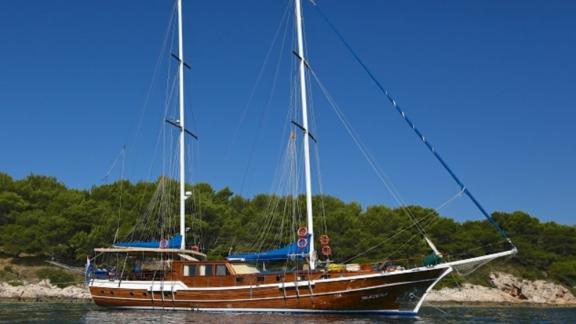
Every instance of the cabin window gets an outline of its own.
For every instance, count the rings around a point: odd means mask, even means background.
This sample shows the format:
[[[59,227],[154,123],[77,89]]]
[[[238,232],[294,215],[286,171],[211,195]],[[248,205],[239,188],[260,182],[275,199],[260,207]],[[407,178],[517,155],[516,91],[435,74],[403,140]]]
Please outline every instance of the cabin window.
[[[198,269],[197,275],[201,276],[205,276],[206,274],[206,265],[200,265],[199,264]]]
[[[184,276],[194,276],[196,273],[196,266],[194,265],[185,265],[184,268]]]
[[[244,281],[244,277],[236,277],[236,282],[239,283],[243,283]]]
[[[279,281],[284,281],[284,276],[280,275],[278,276],[276,276],[276,281],[281,282]]]
[[[257,282],[264,282],[265,278],[266,277],[260,276],[257,277]]]
[[[216,265],[216,275],[219,276],[224,276],[228,274],[228,273],[226,265]]]
[[[207,276],[211,276],[213,273],[213,265],[209,264],[207,265],[206,266],[205,275]]]

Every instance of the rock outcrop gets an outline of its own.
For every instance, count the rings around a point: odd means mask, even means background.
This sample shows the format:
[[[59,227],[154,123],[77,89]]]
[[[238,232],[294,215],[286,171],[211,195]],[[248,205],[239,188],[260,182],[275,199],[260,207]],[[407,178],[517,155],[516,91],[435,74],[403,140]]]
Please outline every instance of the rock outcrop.
[[[475,303],[516,303],[517,299],[498,289],[465,283],[460,288],[444,288],[440,290],[432,290],[425,300],[431,302],[451,302],[466,303],[470,302]]]
[[[7,283],[1,282],[0,285],[0,298],[9,298],[16,299],[35,300],[57,299],[70,300],[86,300],[91,298],[89,292],[86,287],[72,286],[64,288],[60,288],[53,285],[47,280],[43,280],[37,283],[26,283],[20,286],[13,286]]]
[[[576,297],[566,288],[560,285],[542,280],[531,281],[518,278],[510,274],[501,272],[495,272],[490,274],[490,279],[492,283],[496,288],[521,301],[527,301],[532,303],[551,304],[565,305],[568,304],[576,304]]]
[[[486,287],[478,285],[465,284],[458,288],[445,288],[433,291],[427,296],[427,301],[432,302],[453,302],[464,303],[468,302],[489,303],[527,303],[553,305],[576,305],[576,297],[566,288],[560,285],[542,280],[532,281],[518,278],[510,274],[501,272],[495,272],[490,274],[490,280],[494,287]]]

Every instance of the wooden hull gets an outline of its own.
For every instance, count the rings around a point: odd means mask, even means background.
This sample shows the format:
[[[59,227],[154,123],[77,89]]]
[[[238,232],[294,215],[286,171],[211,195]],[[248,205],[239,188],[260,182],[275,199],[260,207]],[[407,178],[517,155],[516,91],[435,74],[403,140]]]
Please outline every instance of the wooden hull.
[[[421,268],[390,273],[380,272],[357,274],[345,273],[326,278],[310,274],[307,280],[292,281],[270,284],[240,285],[213,287],[191,287],[180,281],[166,281],[162,282],[142,281],[93,280],[90,284],[90,289],[94,302],[99,306],[165,309],[183,309],[205,311],[244,311],[285,312],[372,312],[408,315],[416,313],[427,293],[440,279],[451,271],[450,266],[440,268]]]

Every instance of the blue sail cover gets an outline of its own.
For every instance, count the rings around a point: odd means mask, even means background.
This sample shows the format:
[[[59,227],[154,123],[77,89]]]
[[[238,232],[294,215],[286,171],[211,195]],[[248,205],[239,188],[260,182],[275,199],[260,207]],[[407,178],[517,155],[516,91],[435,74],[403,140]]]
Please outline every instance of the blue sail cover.
[[[156,241],[145,241],[123,242],[118,242],[114,244],[115,247],[148,248],[161,248],[176,249],[180,249],[182,240],[181,234],[177,234],[168,240]]]
[[[310,247],[309,243],[310,235],[308,235],[305,237],[307,245],[303,248],[299,248],[297,242],[294,242],[284,247],[277,249],[260,252],[250,252],[235,254],[228,256],[227,259],[229,261],[285,261],[285,260],[298,258],[302,259],[309,253]]]

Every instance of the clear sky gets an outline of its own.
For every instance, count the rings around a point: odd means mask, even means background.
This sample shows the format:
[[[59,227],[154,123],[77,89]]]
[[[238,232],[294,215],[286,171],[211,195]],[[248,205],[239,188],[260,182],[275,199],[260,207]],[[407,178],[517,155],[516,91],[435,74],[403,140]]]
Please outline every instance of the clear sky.
[[[315,0],[470,189],[489,211],[523,210],[543,220],[575,225],[576,171],[576,1],[393,1],[373,0],[339,1]],[[127,145],[124,176],[134,180],[156,178],[159,161],[156,145],[164,109],[159,98],[166,92],[162,72],[152,78],[173,6],[171,0],[103,0],[95,1],[0,1],[0,170],[18,179],[32,173],[54,176],[73,188],[86,188],[104,183],[103,178],[123,145]],[[292,28],[283,49],[277,41],[259,83],[255,82],[289,1],[285,0],[204,1],[184,0],[186,59],[192,66],[186,85],[190,128],[201,136],[194,148],[192,181],[209,181],[216,189],[226,186],[246,197],[271,191],[279,154],[284,146],[289,99]],[[304,1],[308,58],[321,79],[407,203],[437,207],[459,190],[373,85],[309,3]],[[324,192],[364,205],[381,203],[395,205],[340,124],[316,85],[311,86]],[[459,220],[482,218],[463,198],[440,212]],[[111,173],[112,180],[119,178],[118,166]],[[280,67],[274,78],[277,61]]]

